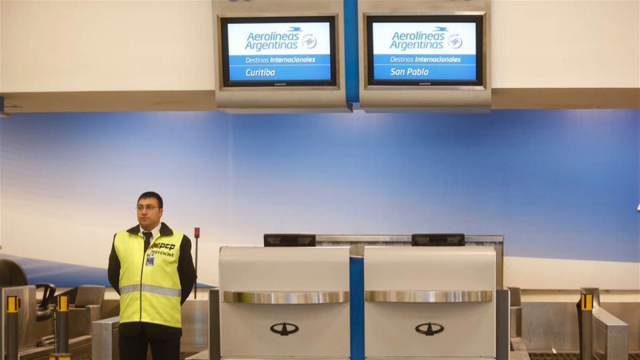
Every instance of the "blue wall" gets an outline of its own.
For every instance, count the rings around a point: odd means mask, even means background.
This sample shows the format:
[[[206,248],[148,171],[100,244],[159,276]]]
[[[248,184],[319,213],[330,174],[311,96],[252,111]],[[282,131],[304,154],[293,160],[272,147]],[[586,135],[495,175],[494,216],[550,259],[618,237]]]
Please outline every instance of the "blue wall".
[[[165,215],[171,218],[188,217],[223,243],[259,243],[263,232],[371,233],[452,232],[506,235],[505,255],[514,256],[622,261],[640,261],[640,215],[634,211],[640,198],[640,111],[599,111],[497,111],[481,113],[239,115],[216,113],[171,113],[16,115],[0,122],[2,199],[14,205],[19,198],[39,199],[53,206],[91,201],[108,209],[98,216],[117,214],[120,202],[151,188],[168,195],[170,207]],[[2,224],[10,235],[13,224]]]
[[[252,219],[252,227],[279,230],[274,224],[282,223],[292,231],[295,223],[304,224],[306,230],[313,230],[314,223],[325,232],[400,233],[427,231],[460,231],[483,234],[503,234],[507,237],[506,255],[628,261],[638,261],[637,216],[633,210],[638,191],[637,112],[588,111],[500,111],[487,114],[444,115],[376,115],[252,116],[234,117],[232,125],[235,211]],[[269,212],[267,204],[272,204],[277,213]]]

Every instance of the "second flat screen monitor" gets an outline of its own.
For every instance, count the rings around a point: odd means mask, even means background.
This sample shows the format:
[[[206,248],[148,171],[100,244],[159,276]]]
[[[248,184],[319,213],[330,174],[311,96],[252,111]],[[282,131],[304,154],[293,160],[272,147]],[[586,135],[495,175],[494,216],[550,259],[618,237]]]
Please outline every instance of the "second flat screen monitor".
[[[368,85],[437,86],[447,85],[468,86],[483,86],[483,17],[479,15],[432,15],[428,16],[367,16]]]
[[[312,17],[275,17],[253,18],[221,18],[222,57],[224,85],[228,87],[241,86],[336,86],[335,18],[330,16]]]

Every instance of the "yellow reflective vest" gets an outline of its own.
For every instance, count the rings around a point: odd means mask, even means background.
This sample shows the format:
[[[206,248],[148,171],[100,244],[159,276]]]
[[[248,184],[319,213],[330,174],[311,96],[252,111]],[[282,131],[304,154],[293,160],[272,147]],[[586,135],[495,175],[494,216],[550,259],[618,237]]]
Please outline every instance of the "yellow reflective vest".
[[[180,254],[180,247],[183,237],[183,233],[172,231],[171,235],[161,235],[152,242],[145,253],[144,248],[144,239],[141,232],[137,233],[123,231],[116,234],[114,241],[114,247],[120,262],[120,274],[119,278],[120,296],[120,323],[137,322],[145,322],[181,328],[181,286],[177,267]]]

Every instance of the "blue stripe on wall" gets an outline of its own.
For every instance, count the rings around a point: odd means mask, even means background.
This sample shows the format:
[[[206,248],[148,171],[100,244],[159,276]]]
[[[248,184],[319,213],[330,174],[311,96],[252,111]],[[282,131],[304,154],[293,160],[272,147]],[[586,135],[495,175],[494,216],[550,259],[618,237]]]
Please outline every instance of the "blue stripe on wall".
[[[357,0],[344,0],[344,38],[345,60],[345,72],[346,92],[347,102],[352,104],[359,103],[359,43],[358,36],[359,32],[358,19],[358,5]]]
[[[350,288],[350,338],[351,360],[365,360],[364,327],[364,259],[360,257],[350,257],[350,270],[349,274]]]

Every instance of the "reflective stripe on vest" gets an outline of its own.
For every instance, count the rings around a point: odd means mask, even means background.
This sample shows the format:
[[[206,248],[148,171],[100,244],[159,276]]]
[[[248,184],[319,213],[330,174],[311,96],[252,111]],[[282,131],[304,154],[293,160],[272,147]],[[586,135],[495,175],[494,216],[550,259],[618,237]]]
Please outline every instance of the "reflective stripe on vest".
[[[123,287],[120,290],[122,295],[140,291],[145,292],[161,295],[173,297],[181,297],[181,289],[175,289],[163,288],[155,286],[142,284],[142,287],[138,284],[134,285],[131,285]]]
[[[123,323],[140,321],[181,328],[181,287],[177,268],[183,234],[175,231],[172,236],[160,236],[153,241],[145,253],[144,248],[144,238],[139,234],[132,234],[124,231],[117,234],[113,244],[121,264],[120,277],[120,322]]]

